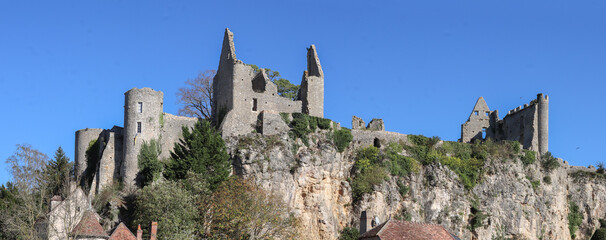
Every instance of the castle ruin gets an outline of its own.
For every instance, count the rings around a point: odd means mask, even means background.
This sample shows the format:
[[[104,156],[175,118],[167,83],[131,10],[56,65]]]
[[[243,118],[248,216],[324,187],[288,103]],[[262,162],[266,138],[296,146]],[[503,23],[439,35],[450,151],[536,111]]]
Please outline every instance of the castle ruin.
[[[461,126],[461,139],[458,141],[469,142],[490,138],[494,140],[502,140],[517,141],[521,143],[524,149],[532,150],[544,155],[548,150],[548,123],[549,101],[548,96],[539,93],[536,98],[529,103],[509,111],[507,115],[501,120],[499,118],[498,110],[491,111],[482,96],[478,99],[467,121]]]
[[[217,73],[213,80],[213,112],[214,120],[219,123],[223,136],[235,136],[249,133],[258,128],[257,123],[282,112],[287,113],[299,112],[314,116],[323,117],[324,92],[324,77],[315,46],[311,45],[307,50],[307,69],[303,74],[300,91],[295,101],[278,95],[277,87],[267,76],[263,68],[256,72],[251,65],[246,64],[236,58],[235,49],[233,39],[233,33],[226,28]]]
[[[127,186],[135,186],[138,172],[138,157],[142,144],[154,140],[160,143],[161,151],[159,158],[168,158],[174,145],[181,136],[182,126],[192,127],[198,119],[196,118],[177,116],[163,112],[163,93],[149,88],[133,88],[125,93],[124,118],[124,128],[116,126],[110,129],[88,128],[76,131],[75,144],[75,174],[77,179],[85,179],[85,175],[93,176],[92,181],[89,192],[94,194],[104,187],[112,184],[115,179],[120,179]],[[88,159],[98,159],[97,166],[88,166]],[[87,153],[96,155],[87,157]],[[95,147],[99,149],[90,149]]]

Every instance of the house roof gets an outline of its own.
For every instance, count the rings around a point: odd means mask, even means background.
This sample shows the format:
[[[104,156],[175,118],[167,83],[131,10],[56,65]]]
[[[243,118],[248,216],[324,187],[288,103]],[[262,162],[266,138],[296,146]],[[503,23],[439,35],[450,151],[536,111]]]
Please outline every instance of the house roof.
[[[381,224],[367,232],[361,235],[359,239],[378,238],[382,240],[409,239],[407,240],[458,240],[458,238],[447,231],[443,226],[435,224],[416,223],[412,222],[395,220],[389,220],[386,222]]]
[[[115,229],[111,235],[109,239],[110,240],[136,240],[136,238],[134,234],[128,229],[124,223],[120,223]]]
[[[73,230],[72,234],[79,237],[92,237],[103,238],[107,239],[109,237],[100,224],[97,216],[95,212],[88,210],[84,214],[80,221]]]

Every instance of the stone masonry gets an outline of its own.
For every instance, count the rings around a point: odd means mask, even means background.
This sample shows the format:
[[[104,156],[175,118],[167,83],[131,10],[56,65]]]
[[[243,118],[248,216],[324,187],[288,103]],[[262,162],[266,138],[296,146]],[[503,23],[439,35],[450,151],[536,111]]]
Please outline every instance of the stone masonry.
[[[475,140],[483,140],[489,138],[496,140],[502,140],[517,141],[521,143],[524,149],[536,151],[544,155],[548,150],[548,119],[549,97],[540,93],[535,100],[509,111],[507,115],[500,121],[497,110],[491,112],[482,96],[477,101],[467,121],[462,125],[460,142],[471,142]]]
[[[76,131],[76,148],[75,152],[76,178],[82,179],[87,168],[87,161],[86,152],[90,144],[95,140],[99,142],[99,162],[97,167],[89,169],[95,169],[94,177],[91,186],[84,186],[93,195],[100,191],[104,187],[113,184],[114,179],[121,179],[126,186],[135,186],[138,171],[138,157],[142,144],[154,140],[159,142],[162,150],[159,158],[168,158],[172,148],[181,136],[182,126],[192,127],[198,119],[167,114],[163,112],[163,93],[149,88],[133,88],[125,93],[124,118],[125,128],[115,126],[111,129],[84,129]]]
[[[299,112],[323,118],[324,86],[324,77],[315,46],[311,45],[307,50],[307,69],[303,74],[300,91],[296,101],[278,95],[276,86],[267,76],[263,69],[257,72],[249,65],[244,63],[236,58],[235,49],[233,39],[233,33],[226,29],[217,73],[213,81],[214,106],[213,111],[214,120],[219,123],[223,136],[234,136],[246,134],[256,129],[260,113],[266,110],[278,113],[288,113]]]

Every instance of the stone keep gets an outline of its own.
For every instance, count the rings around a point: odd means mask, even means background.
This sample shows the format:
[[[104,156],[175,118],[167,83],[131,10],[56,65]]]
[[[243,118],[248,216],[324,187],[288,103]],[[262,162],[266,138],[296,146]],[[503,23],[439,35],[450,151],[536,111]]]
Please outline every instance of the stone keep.
[[[115,179],[121,179],[126,186],[135,186],[138,170],[138,156],[143,143],[155,140],[160,143],[162,152],[159,157],[160,159],[169,157],[174,143],[178,141],[181,136],[182,126],[193,126],[198,119],[171,115],[163,112],[163,93],[149,88],[133,88],[125,93],[124,118],[124,128],[115,126],[111,129],[84,129],[76,131],[76,142],[75,155],[76,175],[77,179],[83,179],[87,169],[94,172],[87,174],[95,176],[91,184],[82,182],[83,186],[93,194],[112,184]],[[96,166],[88,166],[86,153],[95,141],[99,142],[97,151],[89,151],[97,154],[99,161]]]
[[[249,133],[257,128],[257,120],[263,117],[260,113],[266,110],[278,113],[284,112],[288,113],[299,112],[323,118],[324,86],[324,77],[315,46],[311,45],[307,50],[307,69],[303,74],[300,91],[296,100],[293,100],[279,96],[277,92],[277,87],[267,76],[262,68],[258,73],[249,65],[244,63],[236,58],[235,49],[233,39],[233,33],[226,28],[217,72],[213,80],[213,89],[214,99],[213,118],[220,126],[223,136],[235,136]]]
[[[524,149],[536,151],[544,155],[548,150],[548,125],[549,97],[540,93],[535,100],[509,111],[507,115],[501,120],[499,120],[498,111],[490,111],[484,99],[481,96],[476,103],[467,121],[462,125],[460,142],[471,142],[475,140],[482,140],[489,138],[496,140],[502,140],[517,141],[521,143]]]

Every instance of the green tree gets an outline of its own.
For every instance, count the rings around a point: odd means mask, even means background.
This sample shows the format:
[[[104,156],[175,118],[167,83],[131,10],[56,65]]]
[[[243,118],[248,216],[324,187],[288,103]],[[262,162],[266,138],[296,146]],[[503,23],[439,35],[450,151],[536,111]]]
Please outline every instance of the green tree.
[[[194,195],[177,182],[169,181],[161,181],[154,184],[146,186],[141,190],[141,194],[136,197],[132,229],[136,229],[137,225],[147,226],[153,221],[158,221],[158,239],[197,239],[197,231],[199,228],[199,213],[196,204],[196,200]]]
[[[211,190],[214,190],[220,183],[228,178],[231,170],[231,163],[227,154],[225,144],[218,132],[212,127],[209,121],[203,120],[199,120],[191,130],[184,126],[183,129],[183,137],[179,143],[175,143],[174,149],[171,153],[171,159],[167,164],[164,176],[171,180],[184,179],[189,171],[203,175]]]
[[[64,198],[66,198],[69,192],[69,188],[70,174],[72,168],[72,164],[61,147],[56,150],[54,157],[49,161],[47,166],[45,169],[45,174],[48,181],[49,195],[48,197],[51,197],[55,195],[59,195]]]
[[[300,90],[300,85],[292,84],[289,80],[282,78],[278,71],[274,71],[268,68],[265,68],[266,75],[277,87],[277,92],[280,96],[294,100],[296,100],[298,96],[299,88]],[[251,66],[255,72],[259,72],[261,70],[258,66],[251,64]]]
[[[18,194],[17,190],[11,182],[7,182],[5,187],[4,185],[0,186],[0,215],[4,216],[4,214],[8,214],[10,209],[15,208],[19,203]],[[5,217],[0,217],[0,239],[19,239],[17,234],[11,231],[10,226],[8,222],[5,221],[10,220]]]
[[[161,177],[161,174],[163,169],[163,165],[158,158],[161,153],[161,147],[158,141],[153,139],[148,142],[143,142],[140,152],[138,156],[138,166],[140,170],[138,174],[139,182],[141,187],[148,185],[156,180]]]
[[[296,219],[278,195],[272,194],[255,185],[252,181],[243,179],[237,177],[233,177],[226,181],[213,193],[208,212],[210,213],[209,220],[205,225],[209,228],[209,238],[214,239],[295,239]]]

